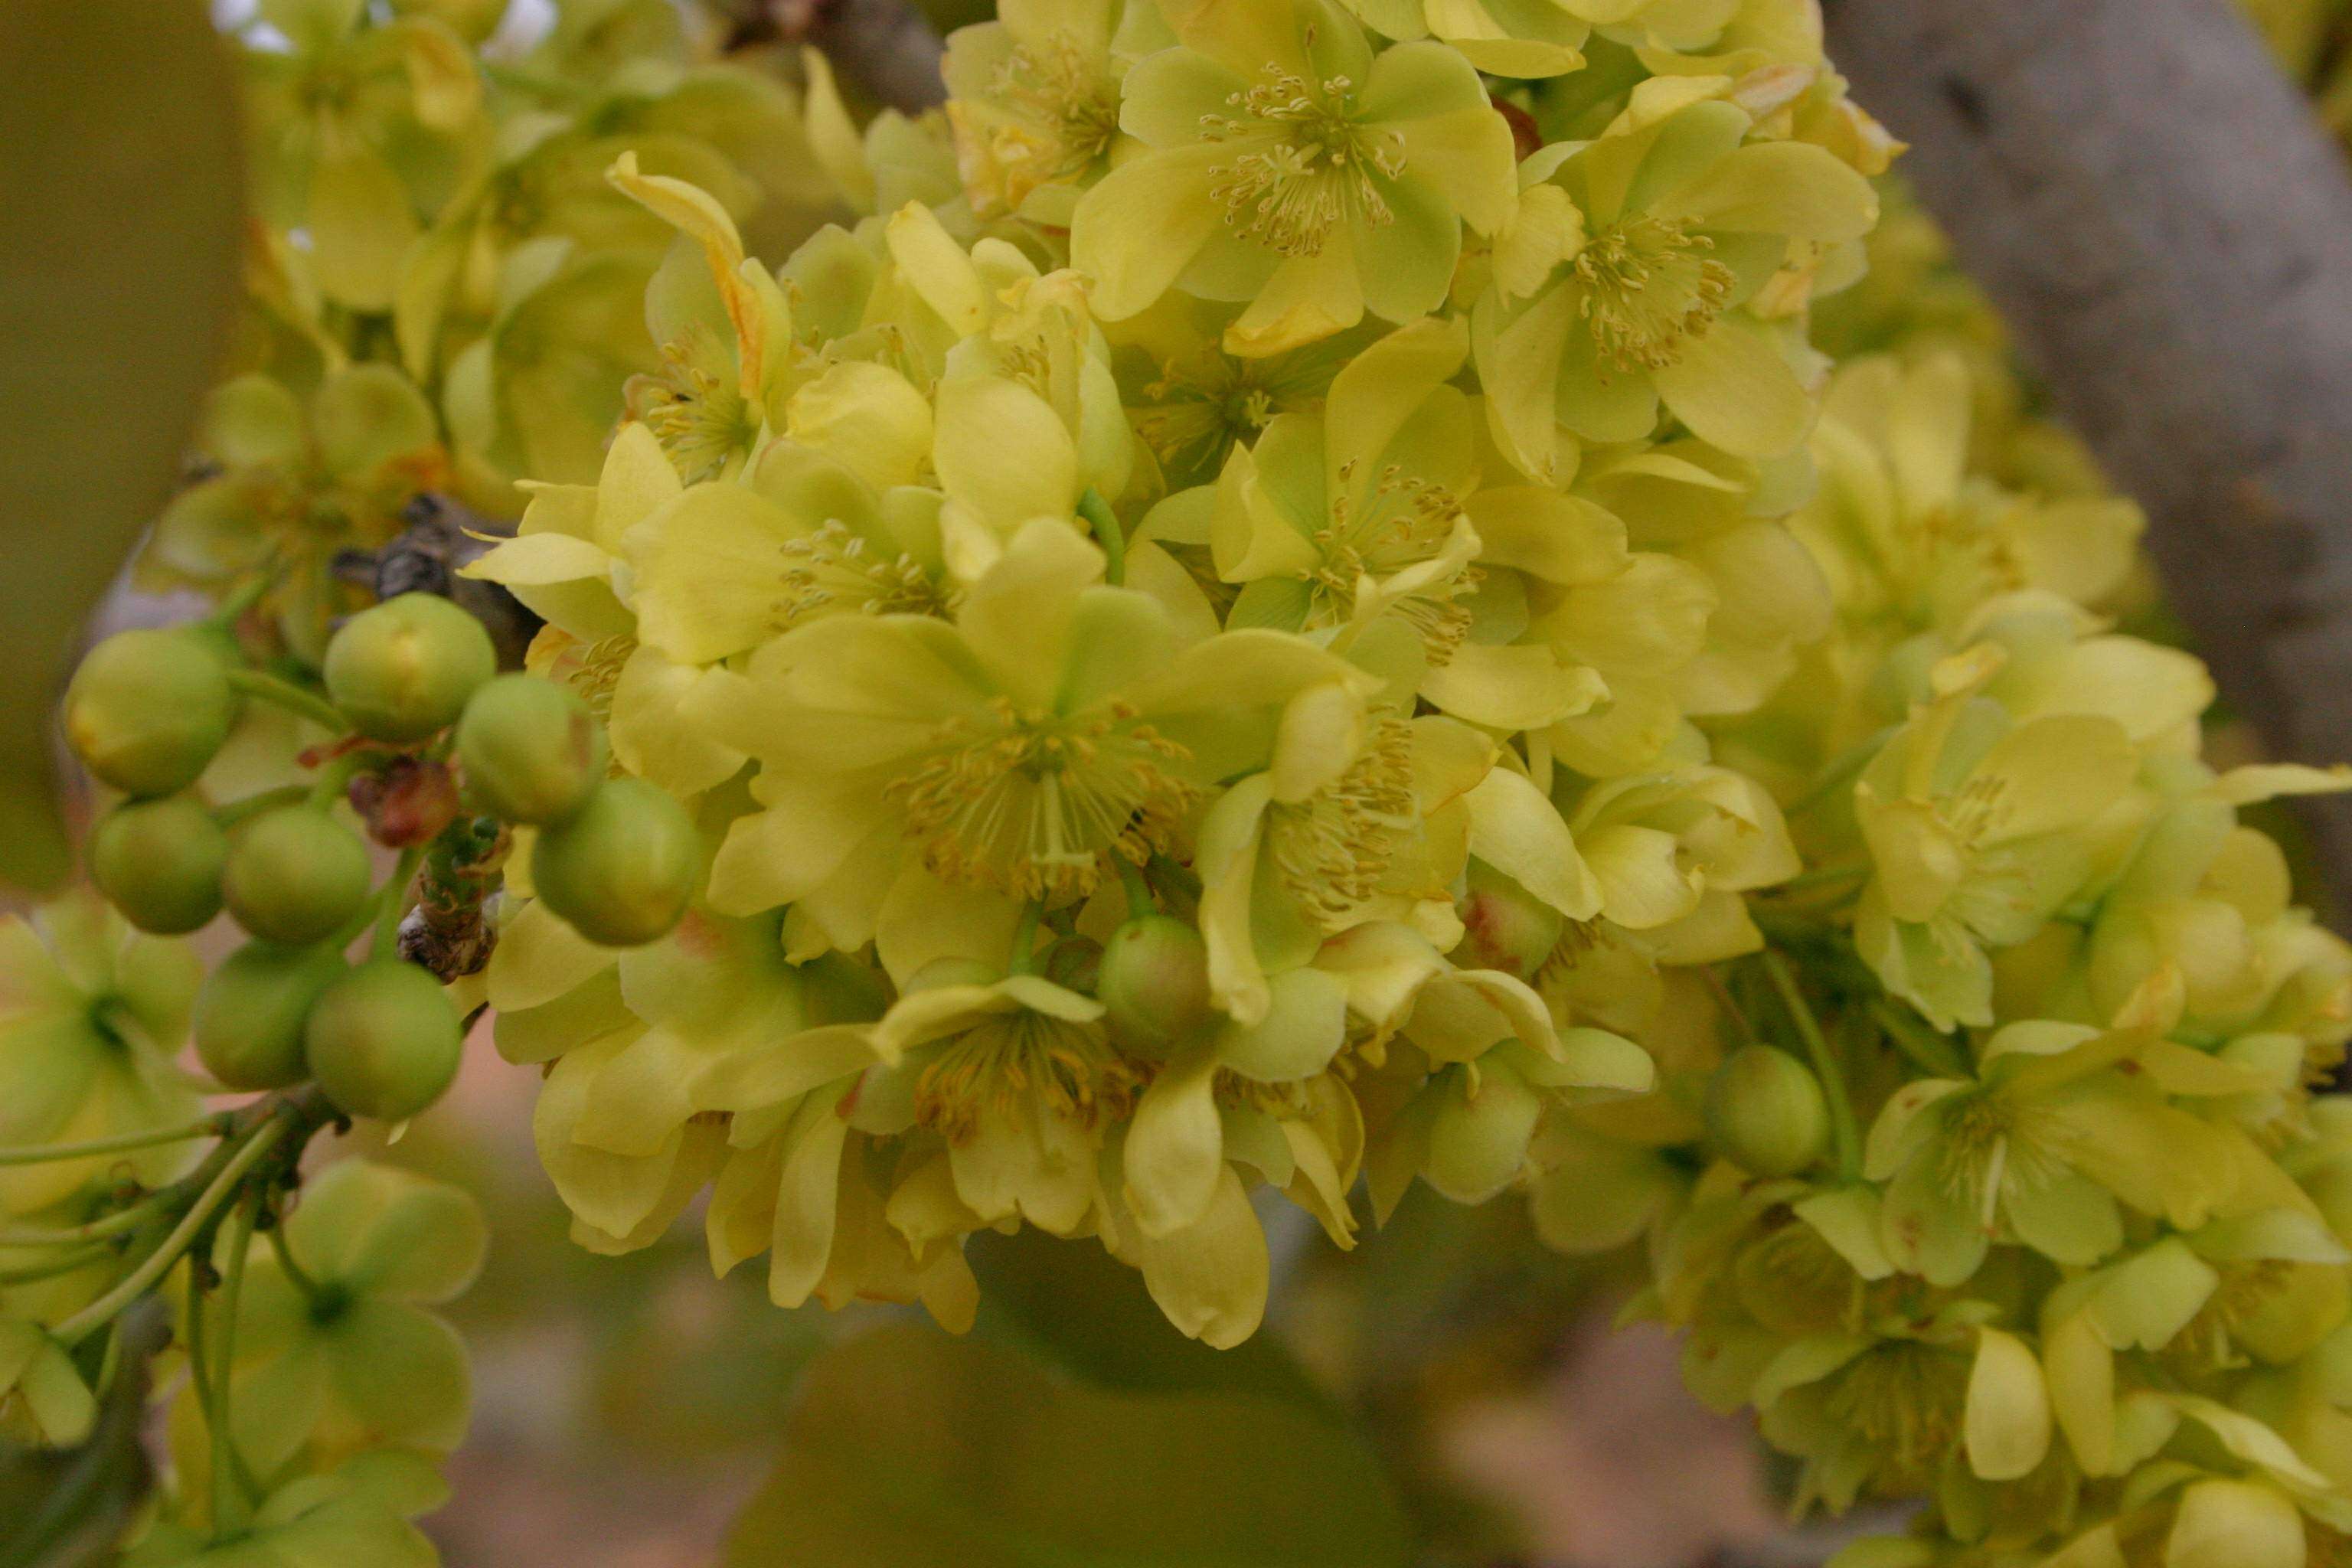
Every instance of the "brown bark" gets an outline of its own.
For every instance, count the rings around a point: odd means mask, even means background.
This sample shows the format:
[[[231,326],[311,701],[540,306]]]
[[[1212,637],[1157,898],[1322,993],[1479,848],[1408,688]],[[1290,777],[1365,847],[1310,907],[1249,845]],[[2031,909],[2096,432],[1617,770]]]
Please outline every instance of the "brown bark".
[[[2195,634],[2230,703],[2257,723],[2278,755],[2322,763],[2352,754],[2352,186],[2336,147],[2226,0],[1826,0],[1831,49],[1860,99],[1915,147],[1903,167],[1951,233],[1962,261],[1992,295],[2063,413],[2152,517],[2150,542],[2173,605]],[[2312,818],[2338,896],[2352,892],[2352,801],[2314,802]]]
[[[751,43],[773,37],[820,48],[846,83],[874,102],[911,114],[940,104],[947,96],[940,71],[944,46],[937,29],[910,0],[758,0],[739,28],[739,43]]]

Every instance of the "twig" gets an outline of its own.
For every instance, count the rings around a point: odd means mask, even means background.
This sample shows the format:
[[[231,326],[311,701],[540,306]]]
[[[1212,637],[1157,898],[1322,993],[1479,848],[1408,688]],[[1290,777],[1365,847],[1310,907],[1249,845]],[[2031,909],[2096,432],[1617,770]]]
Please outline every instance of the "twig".
[[[763,0],[775,36],[788,42],[803,42],[822,50],[844,78],[867,97],[883,105],[912,115],[937,106],[948,97],[940,69],[945,47],[938,32],[910,0]]]

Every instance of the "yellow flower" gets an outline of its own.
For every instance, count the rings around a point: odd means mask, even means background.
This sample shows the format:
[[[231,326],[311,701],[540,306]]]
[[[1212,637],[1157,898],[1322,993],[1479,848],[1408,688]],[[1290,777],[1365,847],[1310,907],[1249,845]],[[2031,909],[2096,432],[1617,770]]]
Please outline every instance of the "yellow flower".
[[[1269,631],[1230,632],[1188,643],[1159,600],[1140,591],[1102,585],[1103,556],[1064,522],[1039,520],[1018,532],[999,562],[964,595],[952,621],[900,615],[826,617],[803,625],[753,654],[743,674],[719,673],[695,705],[708,733],[761,761],[751,792],[763,808],[735,824],[715,866],[710,896],[719,908],[750,912],[795,901],[845,951],[869,941],[886,899],[902,877],[919,871],[1025,898],[1060,899],[1089,891],[1109,870],[1110,856],[1139,865],[1167,847],[1210,783],[1265,759],[1283,701],[1307,684],[1360,679],[1328,654]]]
[[[1856,918],[1856,945],[1892,992],[1912,1002],[1941,1028],[1992,1023],[1990,950],[2025,942],[2081,887],[2094,865],[2090,825],[2122,799],[2139,770],[2139,754],[2120,724],[2099,714],[2054,714],[2017,721],[2001,705],[1979,694],[2001,666],[1999,649],[1983,647],[1937,667],[1935,699],[1881,750],[1854,788],[1855,810],[1874,868]]]
[[[1794,449],[1811,426],[1813,403],[1787,347],[1769,326],[1741,308],[1789,258],[1793,245],[1856,238],[1874,222],[1877,200],[1864,179],[1819,146],[1750,139],[1752,118],[1734,101],[1691,97],[1664,78],[1636,89],[1632,109],[1599,141],[1549,148],[1522,169],[1523,183],[1565,193],[1563,247],[1522,302],[1498,286],[1477,304],[1477,359],[1506,450],[1525,472],[1549,477],[1563,462],[1558,428],[1595,442],[1643,441],[1654,434],[1663,407],[1704,439],[1738,456],[1767,457]]]
[[[959,165],[975,209],[982,213],[1010,212],[1045,226],[1068,227],[1079,194],[1108,170],[1119,141],[1119,82],[1124,65],[1112,48],[1122,6],[1114,0],[1013,0],[999,8],[999,19],[960,29],[950,37],[944,68],[950,93],[946,113],[955,131]]]
[[[1127,76],[1121,123],[1143,146],[1082,197],[1072,219],[1072,263],[1095,281],[1097,310],[1112,321],[1139,313],[1175,286],[1199,297],[1248,302],[1225,336],[1236,354],[1269,355],[1332,335],[1370,314],[1399,323],[1427,314],[1445,299],[1465,227],[1491,234],[1512,206],[1512,135],[1468,61],[1436,43],[1403,44],[1376,55],[1359,24],[1329,0],[1184,0],[1168,9],[1181,45],[1143,59]]]

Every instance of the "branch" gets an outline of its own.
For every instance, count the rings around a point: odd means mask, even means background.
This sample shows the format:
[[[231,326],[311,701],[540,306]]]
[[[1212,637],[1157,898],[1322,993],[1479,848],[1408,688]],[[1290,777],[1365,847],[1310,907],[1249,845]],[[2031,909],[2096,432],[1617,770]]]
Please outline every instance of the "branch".
[[[2197,637],[2225,695],[2283,758],[2331,763],[2352,750],[2352,181],[2310,110],[2224,0],[1828,0],[1830,46],[1861,99],[1916,147],[1903,167],[1951,233],[1962,260],[1993,297],[2064,415],[2151,516],[2150,542],[2173,605]],[[2314,802],[2310,815],[2336,889],[2352,895],[2352,801]]]
[[[945,47],[937,30],[911,0],[762,0],[770,26],[784,41],[809,44],[822,50],[844,78],[874,101],[911,115],[944,103],[947,95],[940,68]]]

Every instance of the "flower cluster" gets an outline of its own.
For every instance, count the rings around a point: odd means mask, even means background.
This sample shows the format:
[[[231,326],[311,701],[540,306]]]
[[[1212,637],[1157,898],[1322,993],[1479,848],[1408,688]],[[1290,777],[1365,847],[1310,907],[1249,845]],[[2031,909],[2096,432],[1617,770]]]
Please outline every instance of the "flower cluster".
[[[2315,1095],[2336,1078],[2352,1029],[2352,951],[2294,905],[2286,858],[2242,813],[2275,796],[2345,787],[2343,773],[2200,760],[2210,682],[2193,657],[2117,628],[2147,618],[2137,510],[2110,495],[2007,366],[1990,312],[1950,270],[1926,220],[1906,210],[1870,242],[1874,277],[1823,309],[1823,340],[1868,348],[1838,371],[1810,442],[1817,481],[1790,521],[1832,587],[1835,627],[1762,710],[1712,731],[1720,751],[1782,800],[1807,872],[1754,905],[1773,952],[1690,993],[1660,1038],[1663,1091],[1646,1102],[1573,1111],[1538,1156],[1557,1162],[1534,1184],[1537,1220],[1557,1244],[1579,1250],[1643,1234],[1655,1273],[1642,1310],[1686,1330],[1685,1374],[1710,1404],[1757,1410],[1766,1439],[1800,1463],[1798,1504],[1842,1510],[1860,1498],[1926,1498],[1913,1534],[1850,1547],[1837,1568],[2290,1565],[2335,1561],[2352,1525],[2345,1421],[2329,1370],[2347,1344],[2351,1224],[2336,1191],[2343,1102]]]
[[[536,1125],[543,1158],[592,1246],[642,1246],[709,1187],[705,1224],[720,1268],[766,1251],[775,1300],[919,1299],[954,1327],[976,1308],[963,1239],[1020,1224],[1100,1244],[1138,1268],[1173,1323],[1219,1345],[1259,1325],[1269,1272],[1255,1192],[1282,1194],[1349,1246],[1360,1178],[1378,1218],[1417,1180],[1473,1203],[1520,1181],[1541,1129],[1571,1106],[1652,1088],[1638,1008],[1581,994],[1605,968],[1622,992],[1761,947],[1747,899],[1801,868],[1770,794],[1717,761],[1700,722],[1759,713],[1835,610],[1779,498],[1802,492],[1820,363],[1802,341],[1811,283],[1872,227],[1877,201],[1851,154],[1880,144],[1805,35],[1666,19],[1679,5],[1565,8],[1511,47],[1471,48],[1411,17],[1314,1],[1133,5],[1024,5],[952,40],[947,115],[912,127],[952,154],[961,188],[817,233],[771,273],[711,194],[622,158],[612,182],[680,231],[646,306],[672,373],[638,384],[595,484],[538,488],[518,534],[473,568],[548,618],[530,662],[600,705],[618,766],[691,804],[710,847],[708,877],[676,933],[617,952],[520,900],[487,975],[505,1053],[549,1067]],[[1480,62],[1581,59],[1581,48],[1622,76],[1577,133],[1538,147],[1552,105],[1497,99]]]
[[[492,519],[514,514],[516,479],[592,476],[628,376],[659,368],[638,307],[669,231],[604,184],[604,169],[625,151],[701,185],[764,236],[794,240],[821,219],[832,190],[808,153],[801,94],[769,72],[710,58],[670,0],[562,0],[552,29],[526,49],[498,37],[504,0],[367,5],[362,0],[269,0],[236,38],[245,79],[252,207],[245,321],[229,373],[213,397],[195,446],[198,478],[165,512],[138,563],[142,585],[229,595],[265,584],[260,618],[300,662],[315,667],[332,619],[369,602],[367,574],[344,557],[381,548],[401,531],[417,497],[436,496]]]
[[[1805,0],[1029,0],[950,40],[946,110],[856,124],[812,56],[804,99],[736,68],[688,68],[658,0],[579,0],[530,58],[476,65],[496,4],[278,0],[255,67],[266,210],[247,374],[214,399],[205,476],[159,528],[148,562],[229,596],[209,623],[100,646],[68,699],[67,731],[93,773],[126,794],[92,844],[99,889],[142,931],[189,931],[225,908],[257,941],[213,973],[88,901],[1,930],[0,1202],[31,1267],[0,1273],[0,1420],[52,1443],[86,1432],[121,1310],[177,1266],[193,1380],[174,1415],[179,1492],[129,1561],[410,1562],[465,1405],[462,1363],[428,1311],[474,1269],[478,1226],[446,1193],[366,1165],[335,1166],[290,1213],[291,1151],[340,1110],[398,1121],[446,1086],[459,1006],[491,1005],[499,1053],[543,1070],[533,1134],[585,1247],[646,1247],[696,1205],[719,1272],[760,1258],[775,1302],[918,1301],[951,1329],[978,1312],[968,1239],[1031,1226],[1129,1263],[1178,1330],[1223,1347],[1258,1330],[1270,1288],[1269,1223],[1316,1226],[1343,1249],[1422,1184],[1464,1205],[1518,1193],[1561,1250],[1647,1247],[1642,1310],[1685,1331],[1691,1385],[1793,1458],[1800,1508],[1924,1498],[1913,1533],[1851,1548],[1840,1568],[2281,1568],[2352,1554],[2352,1117],[2320,1095],[2352,1038],[2352,952],[2294,902],[2286,854],[2246,814],[2347,774],[2202,758],[2211,682],[2194,657],[2147,637],[2139,517],[2034,410],[1924,221],[1873,187],[1898,149],[1845,95]],[[517,676],[441,601],[394,598],[334,629],[333,552],[383,536],[418,490],[504,491],[523,498],[519,527],[467,569],[545,620]],[[205,1121],[170,1060],[194,1012],[197,1050],[218,1083],[278,1093]],[[249,711],[305,724],[299,769],[254,762]],[[407,858],[381,890],[343,810]],[[371,922],[383,947],[414,897],[396,965],[341,956]]]

